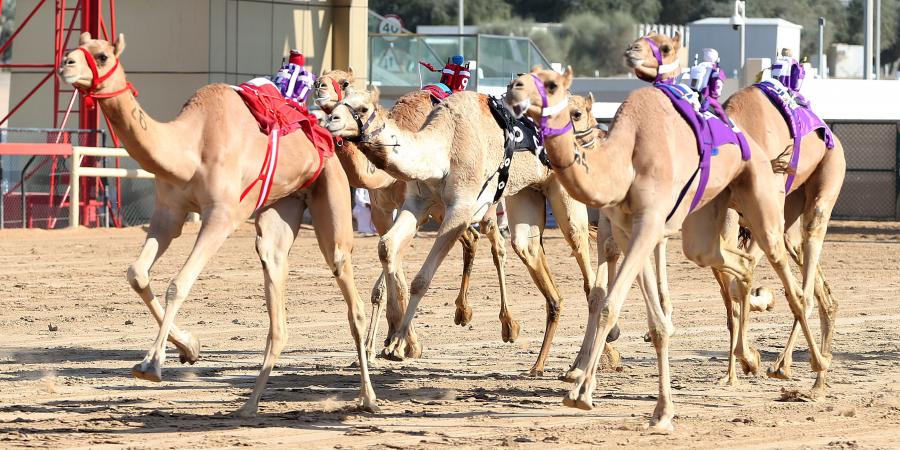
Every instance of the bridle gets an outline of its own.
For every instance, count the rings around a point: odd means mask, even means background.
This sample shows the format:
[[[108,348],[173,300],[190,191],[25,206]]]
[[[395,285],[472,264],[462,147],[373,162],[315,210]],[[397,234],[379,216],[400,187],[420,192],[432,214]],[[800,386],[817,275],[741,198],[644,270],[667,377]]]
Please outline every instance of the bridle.
[[[542,101],[541,120],[541,134],[543,138],[562,135],[574,129],[574,126],[571,118],[566,126],[561,128],[553,128],[549,126],[549,118],[558,114],[564,110],[568,105],[568,96],[554,106],[550,107],[545,87],[543,81],[535,74],[531,73],[534,82]]]
[[[339,85],[335,79],[329,76],[327,78],[330,82],[333,88],[336,93],[337,98],[336,102],[341,102],[343,99],[343,95]],[[319,78],[315,85],[317,93],[324,83],[322,79],[327,77],[319,77]],[[329,97],[320,97],[316,96],[315,102],[321,105],[321,102],[332,99]]]
[[[599,126],[593,126],[583,130],[574,130],[574,136],[577,144],[586,149],[595,147],[596,141],[596,132]],[[582,139],[587,136],[591,136],[591,140],[583,141]]]
[[[366,131],[370,127],[376,116],[376,110],[374,109],[369,117],[363,122],[361,114],[354,108],[345,102],[341,101],[334,107],[335,111],[338,107],[343,106],[347,108],[357,125],[359,132],[358,136],[354,138],[345,138],[345,140],[356,143],[372,143],[371,139],[376,136],[384,130],[384,125],[377,129],[367,135]]]
[[[656,42],[645,36],[643,38],[648,44],[658,64],[657,69],[657,74],[654,83],[674,83],[674,77],[667,80],[662,79],[663,75],[674,71],[679,67],[679,63],[676,59],[675,63],[663,64],[662,54]]]
[[[84,96],[85,106],[89,109],[93,109],[96,104],[95,99],[112,98],[129,91],[136,97],[138,96],[138,90],[128,81],[126,81],[125,87],[119,90],[111,92],[103,93],[98,92],[101,88],[101,84],[111,77],[114,73],[119,64],[119,59],[114,57],[115,62],[107,73],[102,76],[99,75],[97,64],[92,54],[85,47],[77,47],[76,50],[82,52],[92,74],[91,86],[88,88],[75,87]]]

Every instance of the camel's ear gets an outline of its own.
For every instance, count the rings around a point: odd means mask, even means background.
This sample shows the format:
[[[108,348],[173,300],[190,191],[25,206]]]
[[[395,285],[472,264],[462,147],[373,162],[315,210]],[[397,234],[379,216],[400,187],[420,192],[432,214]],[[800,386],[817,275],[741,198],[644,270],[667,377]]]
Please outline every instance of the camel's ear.
[[[569,65],[568,64],[563,74],[564,88],[569,89],[571,85],[573,77],[573,71],[571,66]]]
[[[116,59],[120,57],[124,50],[126,45],[124,34],[120,33],[116,41],[114,47]]]
[[[88,43],[92,38],[90,32],[84,32],[80,34],[79,45],[84,45]]]
[[[680,33],[681,32],[676,32],[673,38],[672,37],[673,45],[673,51],[677,53],[681,47],[681,41],[682,37]]]
[[[347,73],[349,76],[349,81],[353,81],[355,77],[354,76],[354,72],[352,66],[348,66]]]
[[[587,108],[586,108],[588,112],[590,112],[595,101],[595,100],[594,96],[592,92],[589,92],[588,99]]]
[[[538,64],[531,67],[531,73],[535,73],[540,71],[543,69],[542,65]]]
[[[380,91],[378,87],[377,86],[373,86],[370,92],[370,99],[372,103],[374,106],[378,106],[380,98]]]

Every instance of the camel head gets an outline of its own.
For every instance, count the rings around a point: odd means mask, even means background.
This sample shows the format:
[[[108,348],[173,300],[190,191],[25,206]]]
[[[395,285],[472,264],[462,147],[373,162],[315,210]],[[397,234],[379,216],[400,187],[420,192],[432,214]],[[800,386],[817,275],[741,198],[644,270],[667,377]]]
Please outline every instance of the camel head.
[[[337,102],[326,120],[326,127],[332,135],[351,140],[359,139],[368,132],[383,128],[383,120],[376,112],[379,99],[379,91],[375,89],[370,91],[349,86],[340,102]]]
[[[315,86],[315,103],[321,107],[325,112],[330,113],[339,101],[343,99],[347,88],[354,82],[354,76],[352,67],[346,71],[340,70],[332,70],[323,74],[316,80]]]
[[[67,54],[60,65],[59,74],[64,81],[79,89],[95,93],[112,91],[123,88],[126,84],[124,69],[119,63],[119,59],[125,47],[124,35],[120,34],[114,44],[100,39],[92,39],[90,33],[86,32],[80,35],[79,47]],[[92,70],[91,62],[94,63],[95,70]],[[87,60],[89,54],[92,61]]]
[[[651,33],[634,41],[624,54],[625,62],[641,80],[650,82],[659,81],[675,77],[680,74],[678,52],[681,47],[681,36],[679,32],[672,38],[662,34]]]
[[[575,130],[587,130],[596,126],[597,122],[591,112],[594,101],[593,93],[589,93],[589,97],[585,97],[577,95],[571,95],[570,98],[569,110]]]
[[[526,114],[538,123],[542,123],[542,118],[550,118],[567,111],[566,106],[568,102],[569,90],[573,78],[571,65],[561,74],[553,70],[536,67],[530,73],[520,75],[508,84],[505,100],[507,105],[516,117],[520,117]]]

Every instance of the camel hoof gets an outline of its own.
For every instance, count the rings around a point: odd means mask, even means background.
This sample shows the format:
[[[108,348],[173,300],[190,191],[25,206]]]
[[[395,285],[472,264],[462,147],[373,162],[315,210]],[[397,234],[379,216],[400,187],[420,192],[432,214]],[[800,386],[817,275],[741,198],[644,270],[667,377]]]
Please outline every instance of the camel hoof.
[[[528,376],[531,377],[543,377],[544,373],[544,372],[543,368],[539,369],[534,367],[529,370]]]
[[[615,325],[610,331],[606,338],[606,342],[609,343],[616,341],[619,338],[620,334],[620,329],[618,325]]]
[[[199,339],[195,336],[186,332],[184,333],[187,337],[188,345],[186,346],[175,344],[175,345],[179,352],[179,360],[181,364],[189,363],[190,365],[194,365],[199,360],[200,354],[200,344]]]
[[[395,337],[391,339],[390,343],[382,350],[382,357],[394,361],[403,361],[406,356],[406,339],[404,338]]]
[[[767,369],[767,377],[772,378],[786,380],[790,380],[792,377],[792,369],[788,366],[789,367],[777,368],[774,367]]]
[[[728,374],[717,380],[717,384],[722,386],[726,386],[733,387],[739,384],[737,376],[733,374]]]
[[[761,366],[761,356],[758,350],[754,348],[751,348],[752,359],[747,359],[746,357],[742,357],[740,361],[742,366],[743,371],[745,375],[750,374],[757,375]]]
[[[473,314],[473,309],[467,305],[463,307],[457,306],[455,314],[454,322],[456,325],[465,326],[471,322]]]
[[[242,418],[251,418],[256,417],[258,408],[256,404],[252,404],[252,405],[248,402],[240,408],[236,410],[230,414],[231,417]]]
[[[357,409],[362,412],[366,412],[375,414],[380,413],[380,409],[377,405],[376,399],[360,398],[357,405]]]
[[[570,383],[574,383],[583,375],[584,371],[576,367],[571,368],[558,378],[562,381]]]
[[[517,320],[513,320],[508,322],[501,322],[502,328],[501,332],[503,342],[509,343],[513,343],[518,338],[520,330],[520,325]]]
[[[145,361],[133,366],[131,372],[133,377],[153,382],[161,382],[161,365],[155,361],[149,362]]]
[[[593,410],[592,395],[588,393],[584,393],[579,396],[575,403],[574,407],[585,411],[589,411]]]
[[[650,423],[647,430],[651,434],[671,434],[674,430],[674,426],[670,418],[662,419],[658,419],[654,418]]]

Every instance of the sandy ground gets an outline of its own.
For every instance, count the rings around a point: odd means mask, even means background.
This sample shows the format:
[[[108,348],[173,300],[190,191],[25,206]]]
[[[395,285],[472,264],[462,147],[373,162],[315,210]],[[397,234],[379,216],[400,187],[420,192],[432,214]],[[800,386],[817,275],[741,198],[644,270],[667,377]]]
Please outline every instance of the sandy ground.
[[[664,437],[642,431],[656,399],[656,363],[652,346],[640,339],[646,328],[644,308],[634,288],[622,315],[623,372],[600,374],[593,411],[585,412],[560,406],[568,385],[556,379],[577,351],[584,328],[586,309],[579,273],[558,231],[550,231],[545,242],[556,280],[567,300],[546,376],[534,379],[524,375],[538,353],[544,320],[543,301],[512,251],[508,266],[512,310],[523,326],[516,344],[501,343],[496,283],[486,242],[481,243],[471,295],[476,314],[470,327],[452,325],[461,261],[459,248],[454,249],[421,306],[416,323],[425,352],[422,359],[402,362],[376,361],[371,375],[383,411],[376,415],[353,410],[358,383],[344,303],[307,229],[292,249],[288,298],[290,340],[261,403],[261,415],[251,420],[223,416],[241,405],[258,371],[267,327],[260,269],[253,247],[253,228],[244,225],[209,264],[179,315],[179,324],[200,336],[204,356],[195,366],[180,366],[172,349],[159,385],[130,378],[130,366],[140,360],[156,335],[156,327],[141,301],[128,287],[123,273],[142,245],[144,230],[0,231],[0,443],[0,447],[286,447],[321,448],[466,446],[471,447],[678,447],[879,448],[900,447],[900,341],[898,300],[900,257],[900,223],[842,222],[834,226],[824,253],[824,268],[840,304],[829,396],[813,403],[779,402],[781,388],[808,389],[812,382],[804,345],[794,358],[795,381],[743,377],[738,387],[721,387],[714,382],[725,372],[727,334],[721,301],[710,273],[683,260],[677,239],[669,247],[676,330],[671,356],[677,413],[675,433]],[[766,364],[773,361],[789,333],[790,317],[779,288],[776,310],[754,316],[751,334]],[[379,270],[375,238],[360,238],[353,254],[357,283],[365,298]],[[159,293],[186,256],[197,230],[189,227],[153,272],[154,286]],[[434,237],[426,233],[414,242],[407,268],[418,268]],[[766,266],[758,275],[759,281],[774,288],[773,274]]]

